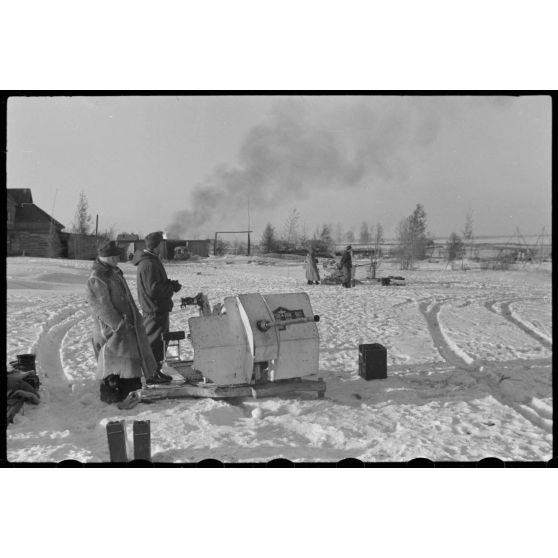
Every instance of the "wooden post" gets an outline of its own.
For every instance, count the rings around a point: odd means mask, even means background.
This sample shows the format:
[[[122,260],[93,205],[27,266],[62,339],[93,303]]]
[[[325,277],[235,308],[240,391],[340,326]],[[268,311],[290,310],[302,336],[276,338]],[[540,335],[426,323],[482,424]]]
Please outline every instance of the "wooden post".
[[[247,255],[250,256],[251,247],[250,242],[250,232],[248,232],[247,247]]]
[[[217,239],[218,234],[216,231],[215,235],[214,244],[214,256],[216,255]]]
[[[98,249],[98,213],[96,216],[96,220],[95,233],[96,246]]]

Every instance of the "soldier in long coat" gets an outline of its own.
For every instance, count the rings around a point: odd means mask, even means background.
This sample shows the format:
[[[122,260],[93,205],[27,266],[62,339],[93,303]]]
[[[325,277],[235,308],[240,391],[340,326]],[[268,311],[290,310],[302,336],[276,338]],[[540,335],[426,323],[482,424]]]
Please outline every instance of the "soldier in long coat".
[[[148,382],[153,377],[157,368],[157,364],[151,351],[141,316],[118,264],[121,252],[114,241],[110,241],[99,249],[97,260],[93,264],[86,288],[87,298],[94,321],[93,343],[97,359],[97,378],[101,380],[101,399],[108,402],[115,402],[124,399],[130,392],[141,388],[142,371]]]
[[[164,347],[162,335],[169,331],[169,315],[173,307],[172,295],[181,289],[180,282],[168,278],[162,262],[159,257],[158,249],[163,239],[163,234],[160,230],[147,235],[145,239],[146,247],[143,251],[137,251],[131,263],[137,266],[137,278],[138,300],[143,313],[143,322],[150,344],[152,352],[158,364],[155,379],[162,384],[172,380],[171,376],[164,374],[161,370],[164,357]]]
[[[305,260],[306,278],[308,284],[319,284],[320,278],[319,271],[317,267],[317,259],[315,258],[313,248],[309,247],[307,256]]]
[[[352,257],[351,255],[352,247],[353,246],[349,245],[343,254],[339,264],[339,268],[342,272],[342,283],[343,287],[347,288],[351,288],[352,276]]]

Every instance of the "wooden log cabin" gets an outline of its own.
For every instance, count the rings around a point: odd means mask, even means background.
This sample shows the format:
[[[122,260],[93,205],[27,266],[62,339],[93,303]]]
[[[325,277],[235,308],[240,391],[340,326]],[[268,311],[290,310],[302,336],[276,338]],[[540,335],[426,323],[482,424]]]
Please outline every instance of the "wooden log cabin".
[[[75,259],[92,259],[96,257],[97,247],[96,238],[92,235],[79,235],[63,231],[65,226],[44,211],[33,202],[31,190],[26,188],[7,189],[7,220],[6,235],[7,241],[6,252],[8,256],[51,257],[61,257]]]
[[[64,226],[33,203],[31,189],[7,189],[7,256],[14,256],[20,255],[38,257],[48,257],[50,252],[49,248],[52,235],[60,241],[59,236]]]

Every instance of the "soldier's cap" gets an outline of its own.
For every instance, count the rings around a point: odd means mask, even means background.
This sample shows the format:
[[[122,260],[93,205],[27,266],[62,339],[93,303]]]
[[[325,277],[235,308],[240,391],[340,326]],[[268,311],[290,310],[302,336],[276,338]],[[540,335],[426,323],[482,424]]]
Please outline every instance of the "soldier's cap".
[[[162,231],[156,231],[151,233],[150,233],[145,237],[146,245],[147,248],[150,249],[156,248],[161,242],[164,238],[164,235]]]
[[[349,244],[346,248],[346,250],[352,250],[352,246],[350,245]]]
[[[102,257],[117,256],[121,256],[122,251],[117,245],[115,241],[109,241],[102,245],[98,249],[98,255]]]

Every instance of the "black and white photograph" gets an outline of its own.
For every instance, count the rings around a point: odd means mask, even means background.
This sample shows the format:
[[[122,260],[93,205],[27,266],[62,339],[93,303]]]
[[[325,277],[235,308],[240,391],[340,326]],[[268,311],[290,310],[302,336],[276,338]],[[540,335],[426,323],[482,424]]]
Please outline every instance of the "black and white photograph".
[[[13,94],[7,101],[7,220],[6,241],[7,461],[14,463],[58,463],[70,460],[85,464],[142,462],[184,464],[213,460],[223,463],[337,463],[351,458],[368,463],[405,463],[421,458],[437,462],[476,462],[489,457],[504,461],[545,462],[552,458],[552,263],[551,186],[552,98],[544,94],[469,93],[302,94]]]

